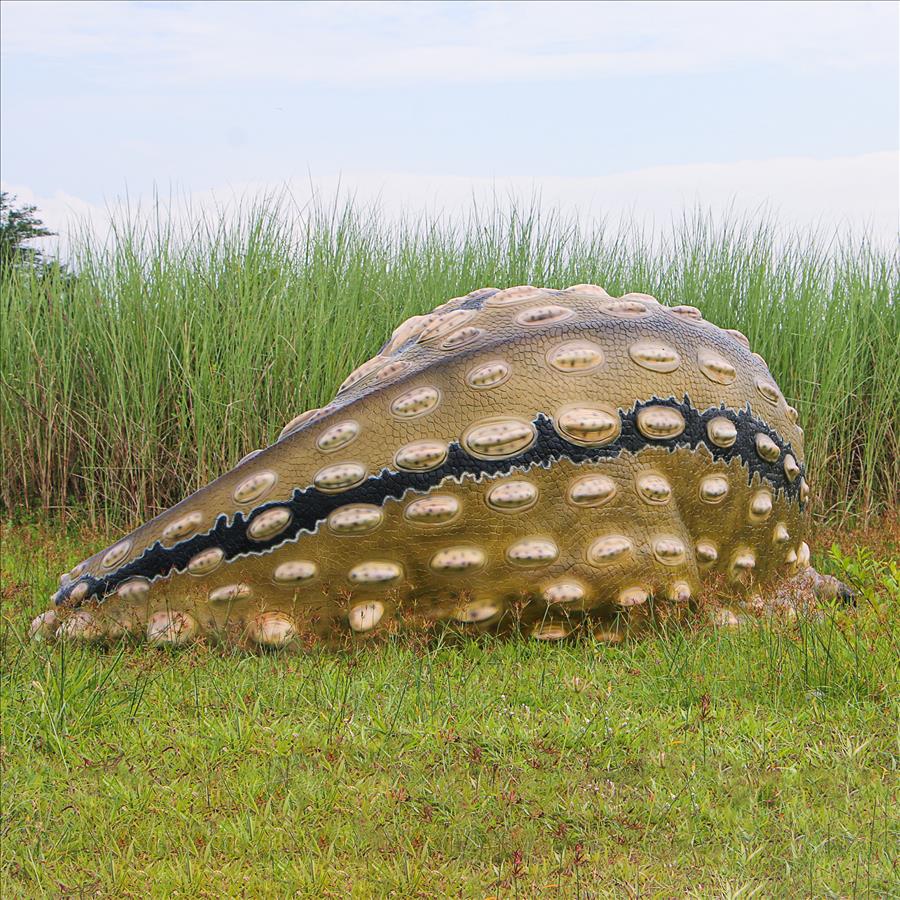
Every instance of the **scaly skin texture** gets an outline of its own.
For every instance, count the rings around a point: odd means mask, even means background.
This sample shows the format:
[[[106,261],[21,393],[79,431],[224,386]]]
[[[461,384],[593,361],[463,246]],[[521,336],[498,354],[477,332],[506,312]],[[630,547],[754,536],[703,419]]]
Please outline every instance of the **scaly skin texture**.
[[[557,638],[587,627],[612,640],[653,609],[683,610],[710,578],[745,596],[776,579],[809,572],[803,433],[765,364],[739,332],[719,329],[690,307],[666,307],[642,293],[612,299],[601,287],[581,285],[560,291],[524,287],[479,290],[402,324],[378,355],[351,374],[331,404],[293,419],[274,445],[250,455],[231,471],[66,574],[48,612],[34,621],[34,635],[103,639],[130,633],[172,645],[214,635],[273,647],[383,629],[399,613],[497,631],[514,623],[541,638]]]

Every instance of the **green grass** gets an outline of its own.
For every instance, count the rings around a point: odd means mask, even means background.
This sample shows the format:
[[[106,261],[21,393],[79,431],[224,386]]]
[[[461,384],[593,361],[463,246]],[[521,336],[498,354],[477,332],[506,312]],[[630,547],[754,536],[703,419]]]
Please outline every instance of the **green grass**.
[[[900,577],[896,531],[869,550],[833,549],[815,562],[858,587],[858,611],[830,610],[823,620],[731,632],[697,625],[617,648],[586,642],[550,646],[522,641],[458,643],[399,636],[340,652],[253,656],[203,646],[181,654],[120,647],[106,651],[28,644],[27,619],[42,608],[58,573],[102,538],[35,523],[4,527],[2,547],[3,613],[0,629],[3,776],[0,869],[4,896],[444,896],[501,897],[566,896],[895,896],[900,828],[898,821]]]
[[[0,501],[8,510],[85,508],[94,523],[110,519],[131,527],[232,467],[246,452],[273,441],[284,423],[303,409],[324,404],[350,369],[373,354],[399,322],[453,296],[487,285],[600,283],[612,293],[648,291],[667,304],[695,304],[717,325],[740,328],[768,362],[789,401],[799,408],[807,436],[807,455],[819,516],[868,520],[897,508],[900,479],[900,281],[896,257],[863,241],[826,244],[801,235],[781,235],[774,220],[713,222],[700,214],[686,218],[659,241],[637,230],[586,232],[555,214],[527,207],[509,215],[489,210],[456,227],[441,219],[391,224],[373,211],[357,207],[292,210],[282,202],[248,208],[234,223],[205,219],[180,234],[161,211],[120,222],[108,248],[87,237],[74,240],[78,278],[17,274],[2,282],[0,346],[0,458],[3,468]]]

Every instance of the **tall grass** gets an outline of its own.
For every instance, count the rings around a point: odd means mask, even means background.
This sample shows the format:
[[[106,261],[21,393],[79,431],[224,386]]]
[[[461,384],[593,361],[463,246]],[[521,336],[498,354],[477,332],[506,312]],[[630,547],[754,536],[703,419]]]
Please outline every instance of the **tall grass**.
[[[233,217],[204,218],[187,234],[162,215],[149,224],[137,214],[120,224],[108,243],[85,234],[74,241],[77,277],[17,271],[2,282],[2,480],[0,500],[6,509],[86,507],[92,519],[129,525],[164,508],[229,468],[244,454],[275,439],[283,423],[304,408],[325,404],[347,372],[374,352],[401,320],[478,286],[602,284],[612,293],[639,291],[653,294],[666,304],[695,304],[714,322],[746,333],[802,416],[819,513],[838,519],[897,510],[900,479],[900,312],[897,261],[864,240],[830,247],[804,236],[781,236],[772,219],[714,222],[703,214],[688,216],[660,239],[634,229],[590,229],[537,207],[475,212],[463,225],[445,220],[390,222],[373,210],[353,205],[317,206],[298,215],[276,203],[264,203]]]

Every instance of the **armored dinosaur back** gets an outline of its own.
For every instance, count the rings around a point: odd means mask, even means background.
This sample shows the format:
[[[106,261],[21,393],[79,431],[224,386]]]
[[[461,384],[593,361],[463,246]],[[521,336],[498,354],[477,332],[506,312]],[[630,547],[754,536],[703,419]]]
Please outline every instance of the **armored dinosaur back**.
[[[288,424],[275,444],[249,455],[234,469],[63,576],[51,609],[33,623],[34,634],[100,639],[140,633],[155,642],[180,644],[204,634],[278,647],[309,637],[377,631],[400,613],[484,630],[519,624],[540,638],[558,638],[585,627],[614,640],[650,607],[684,608],[712,575],[743,591],[808,568],[804,510],[808,500],[801,428],[768,369],[742,334],[707,323],[694,307],[666,307],[643,293],[614,298],[596,286],[580,285],[560,291],[522,287],[478,290],[401,324],[381,351],[349,376],[330,405],[303,413]]]

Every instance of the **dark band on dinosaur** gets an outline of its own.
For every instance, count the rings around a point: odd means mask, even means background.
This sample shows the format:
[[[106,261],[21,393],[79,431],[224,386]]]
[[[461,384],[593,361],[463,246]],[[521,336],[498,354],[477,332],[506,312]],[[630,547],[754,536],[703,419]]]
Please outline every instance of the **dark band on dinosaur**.
[[[221,548],[227,561],[249,554],[261,554],[316,529],[334,509],[353,503],[383,504],[390,499],[400,500],[407,492],[426,493],[447,479],[494,477],[539,466],[548,467],[564,458],[576,463],[587,463],[616,457],[623,452],[637,453],[650,446],[674,450],[705,447],[714,459],[728,461],[738,457],[747,470],[748,484],[755,474],[789,499],[799,501],[800,482],[805,470],[792,482],[786,478],[783,463],[786,454],[793,454],[792,446],[747,408],[737,412],[723,408],[695,409],[686,394],[683,400],[654,398],[636,404],[631,410],[621,413],[621,432],[615,441],[601,447],[584,447],[569,442],[554,428],[551,418],[542,413],[535,418],[536,440],[523,452],[512,457],[489,461],[471,456],[457,441],[450,444],[446,463],[429,471],[419,473],[384,469],[356,487],[339,493],[325,493],[313,486],[295,489],[290,500],[268,502],[245,516],[238,511],[231,521],[222,513],[211,530],[166,549],[159,541],[141,555],[103,578],[84,576],[61,590],[56,603],[65,603],[76,584],[87,582],[89,587],[85,598],[106,596],[127,580],[140,576],[150,580],[186,570],[189,560],[204,549]],[[663,406],[678,410],[685,419],[685,429],[676,437],[659,440],[646,438],[637,428],[638,412],[649,406]],[[248,538],[247,527],[260,513],[273,508],[289,508],[293,518],[284,530],[270,540],[258,541]],[[709,442],[706,425],[715,417],[725,417],[735,424],[738,435],[733,445],[725,449]],[[763,460],[756,451],[755,439],[760,432],[772,439],[780,451],[777,461]]]

